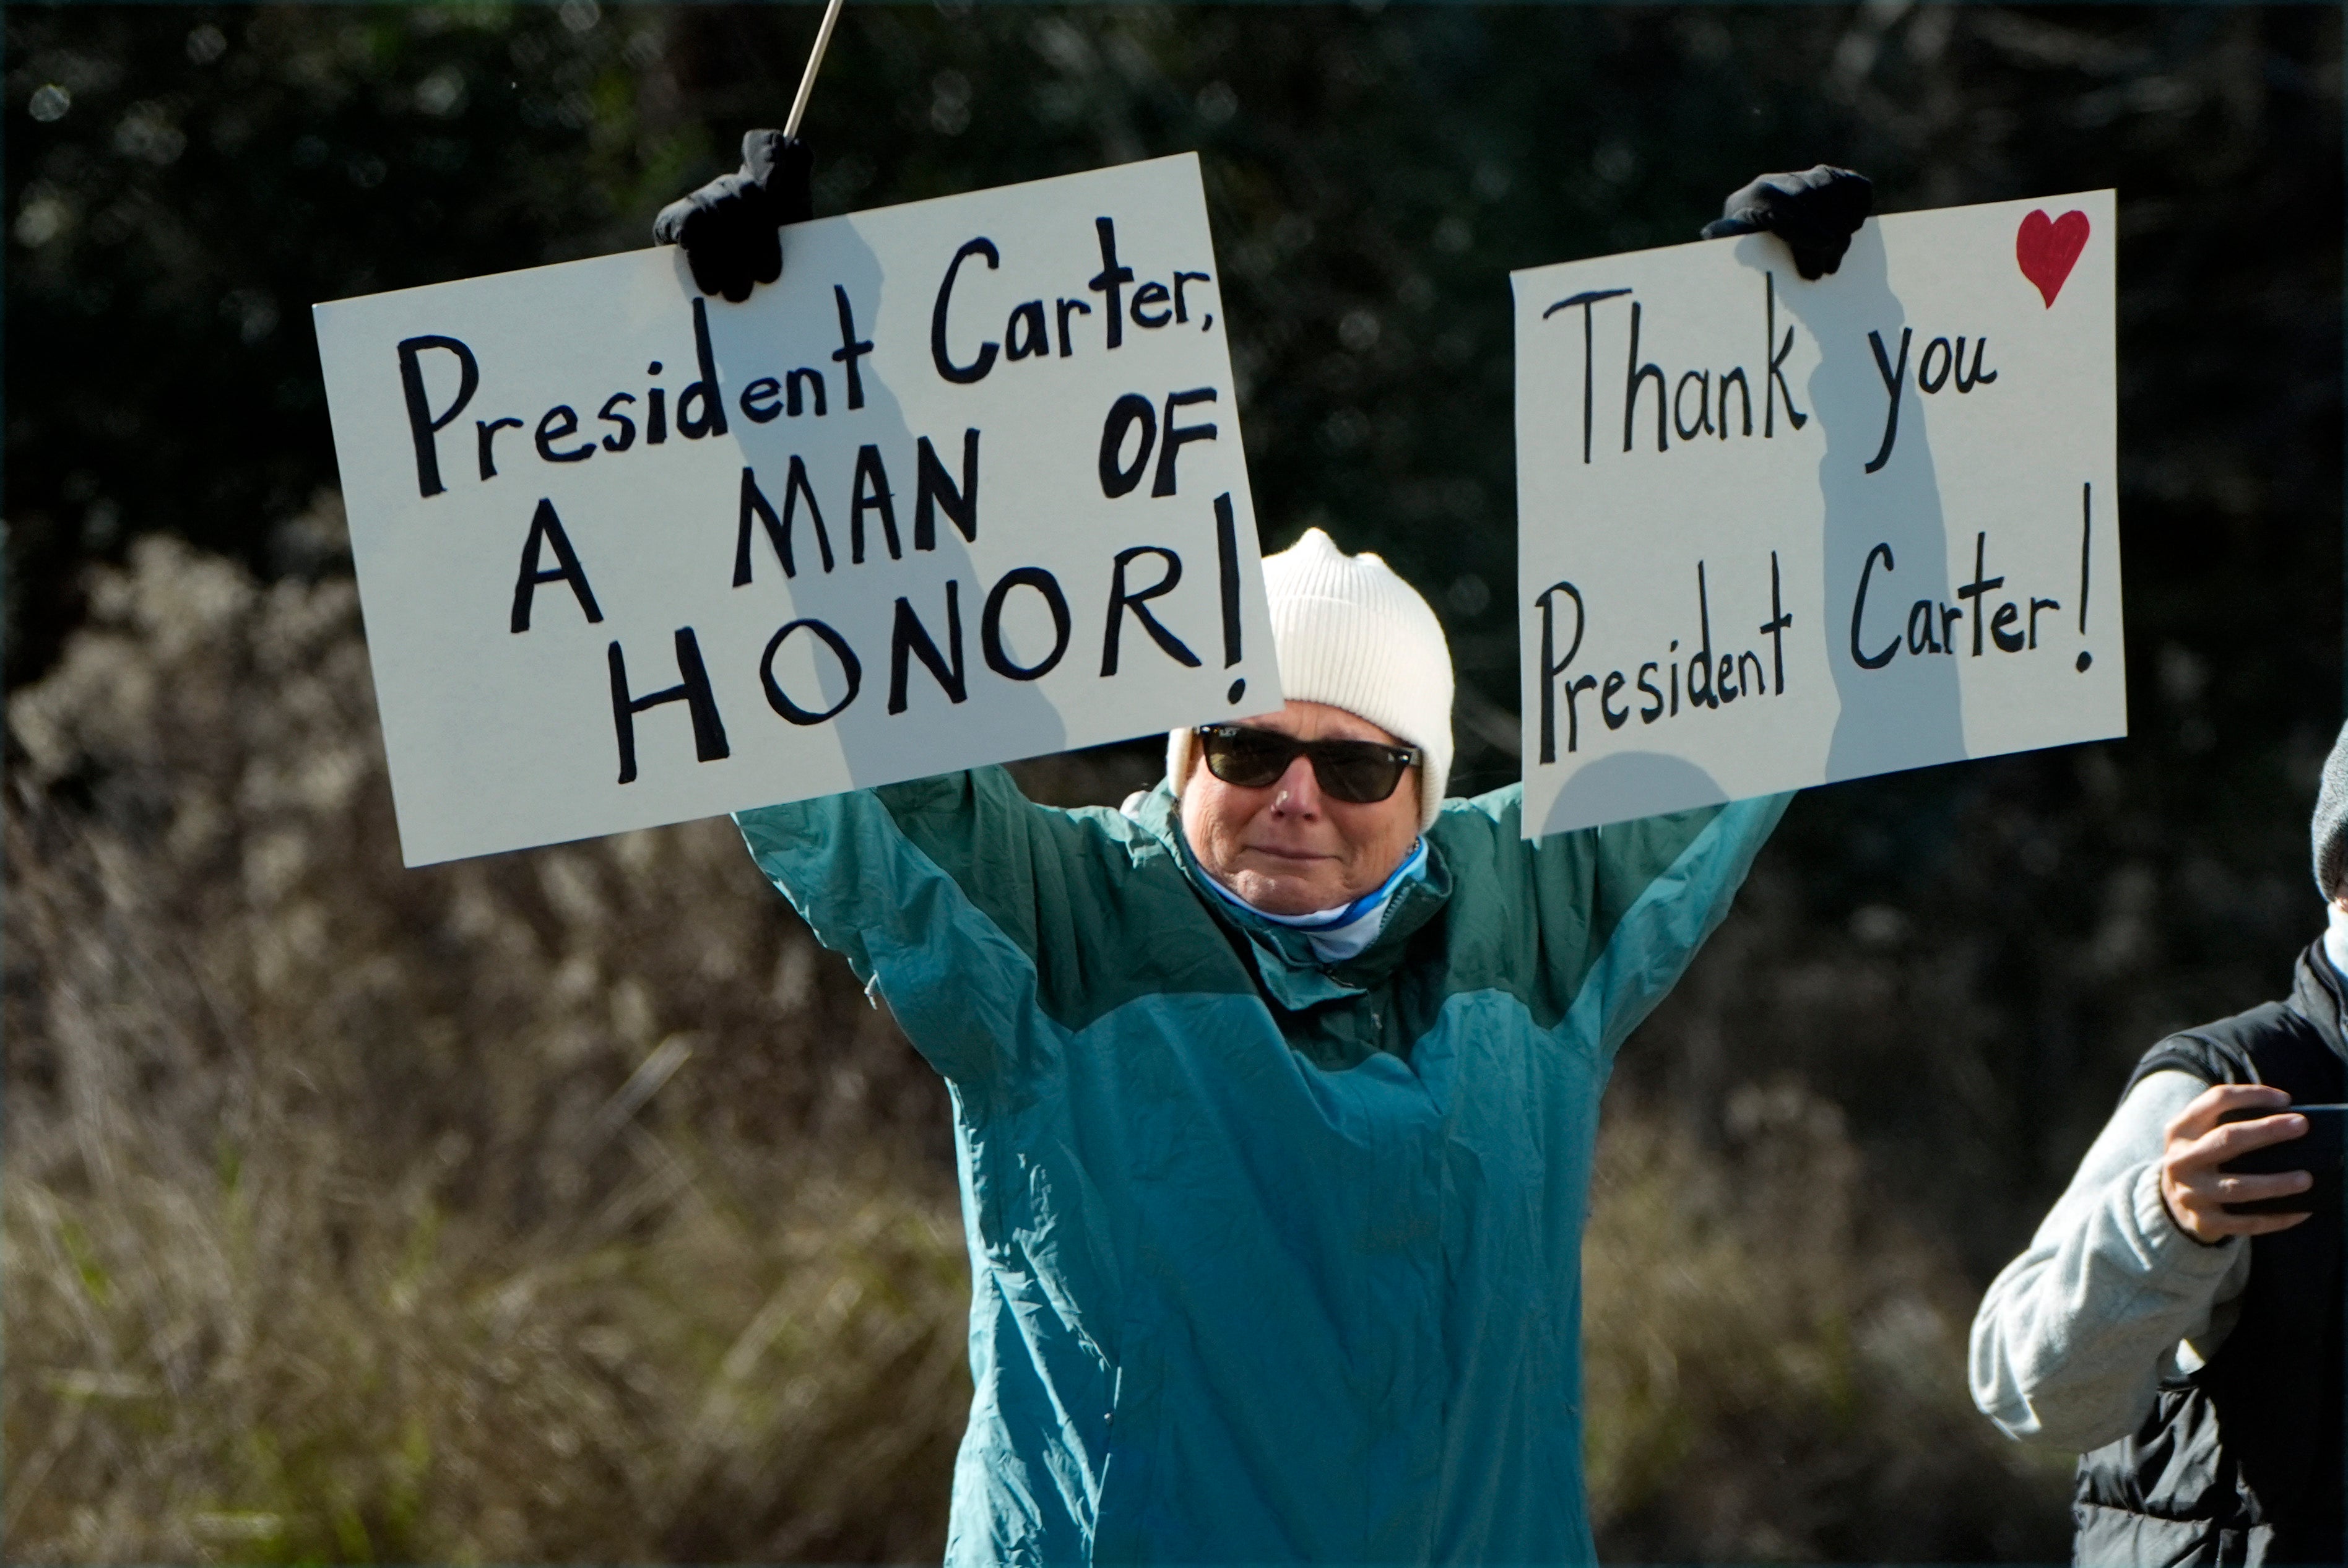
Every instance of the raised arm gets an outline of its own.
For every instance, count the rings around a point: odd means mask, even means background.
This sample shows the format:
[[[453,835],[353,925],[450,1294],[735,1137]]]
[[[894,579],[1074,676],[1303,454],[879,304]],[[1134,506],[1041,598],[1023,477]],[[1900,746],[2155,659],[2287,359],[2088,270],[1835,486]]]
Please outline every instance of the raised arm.
[[[977,1086],[1009,1069],[1036,1067],[1051,1024],[1074,1029],[1146,984],[1181,985],[1187,977],[1167,972],[1166,944],[1148,936],[1205,917],[1161,842],[1115,811],[1045,809],[1027,800],[1003,769],[987,768],[737,813],[736,820],[756,862],[807,920],[821,943],[847,956],[860,977],[878,985],[914,1044],[949,1080]],[[1229,988],[1230,976],[1191,976],[1200,988]]]
[[[1470,800],[1450,802],[1435,831],[1455,870],[1455,960],[1463,984],[1514,992],[1548,1027],[1565,1026],[1609,1057],[1669,990],[1725,915],[1756,854],[1792,798],[1776,795],[1524,841],[1519,836],[1521,786],[1512,785]]]
[[[846,956],[859,977],[880,987],[916,1047],[951,1080],[977,1081],[1003,1068],[1002,1052],[1017,1047],[1023,997],[1036,986],[1039,906],[1047,893],[1066,902],[1066,853],[1084,830],[1062,816],[1031,805],[1000,769],[987,769],[744,811],[736,820],[758,866],[808,922],[820,943]]]
[[[1787,793],[1598,828],[1595,883],[1598,946],[1591,973],[1582,985],[1574,1006],[1592,1022],[1601,1051],[1610,1057],[1676,983],[1704,943],[1725,919],[1757,854],[1793,798]]]

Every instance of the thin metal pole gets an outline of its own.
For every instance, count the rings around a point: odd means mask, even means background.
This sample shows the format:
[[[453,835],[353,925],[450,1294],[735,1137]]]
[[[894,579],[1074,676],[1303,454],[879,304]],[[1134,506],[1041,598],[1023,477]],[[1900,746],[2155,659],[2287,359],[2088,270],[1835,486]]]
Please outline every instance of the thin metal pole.
[[[829,0],[786,125],[786,137],[796,137],[823,58],[841,8],[842,0]]]

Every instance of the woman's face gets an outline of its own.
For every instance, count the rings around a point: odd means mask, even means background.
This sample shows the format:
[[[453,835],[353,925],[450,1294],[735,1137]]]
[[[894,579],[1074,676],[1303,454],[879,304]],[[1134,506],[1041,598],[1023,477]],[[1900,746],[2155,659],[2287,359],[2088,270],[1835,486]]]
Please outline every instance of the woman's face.
[[[1209,875],[1259,910],[1280,914],[1302,914],[1339,907],[1379,887],[1401,863],[1418,837],[1420,769],[1413,768],[1387,799],[1363,805],[1334,799],[1321,790],[1309,757],[1299,755],[1273,784],[1253,789],[1217,779],[1199,754],[1181,794],[1181,822],[1191,851]],[[1341,739],[1404,745],[1389,732],[1345,710],[1320,703],[1290,701],[1281,710],[1241,722],[1305,740]]]

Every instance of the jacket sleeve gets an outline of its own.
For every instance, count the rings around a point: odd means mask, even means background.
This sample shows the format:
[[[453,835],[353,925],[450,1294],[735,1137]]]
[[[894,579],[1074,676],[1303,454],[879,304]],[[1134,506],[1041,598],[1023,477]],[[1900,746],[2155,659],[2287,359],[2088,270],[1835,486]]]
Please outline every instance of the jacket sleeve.
[[[913,1043],[949,1080],[964,1087],[981,1087],[1052,1050],[1051,1003],[1079,1003],[1117,878],[1130,866],[1124,822],[1111,813],[1063,811],[1033,805],[1002,769],[991,768],[744,811],[736,818],[756,862],[808,923],[820,943],[847,956],[859,977],[879,987]]]
[[[1595,968],[1582,989],[1596,1009],[1601,1050],[1610,1057],[1676,983],[1701,947],[1725,919],[1756,858],[1793,798],[1790,792],[1599,828],[1595,888],[1600,949]]]
[[[1608,1059],[1682,975],[1698,949],[1723,921],[1753,861],[1792,797],[1780,794],[1522,841],[1520,785],[1448,806],[1437,829],[1457,870],[1454,923],[1470,928],[1481,923],[1500,935],[1488,947],[1468,943],[1457,956],[1460,988],[1487,985],[1517,993],[1546,1027],[1560,1026]]]
[[[1971,1328],[1969,1377],[1976,1405],[2009,1435],[2079,1450],[2092,1449],[2133,1432],[2149,1411],[2181,1341],[2200,1339],[2209,1332],[2215,1307],[2239,1295],[2247,1284],[2250,1251],[2242,1237],[2206,1245],[2183,1233],[2168,1217],[2157,1185],[2165,1125],[2207,1086],[2186,1072],[2150,1073],[2126,1096],[2025,1250],[1990,1285]]]

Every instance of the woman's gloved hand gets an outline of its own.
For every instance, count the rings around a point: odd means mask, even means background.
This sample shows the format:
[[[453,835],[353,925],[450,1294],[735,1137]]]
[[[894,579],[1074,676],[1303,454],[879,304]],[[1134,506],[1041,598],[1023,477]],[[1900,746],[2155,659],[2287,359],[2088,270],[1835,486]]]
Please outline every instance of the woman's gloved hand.
[[[1872,182],[1851,170],[1822,164],[1807,170],[1763,175],[1725,200],[1722,216],[1704,226],[1700,237],[1710,239],[1765,231],[1777,234],[1791,250],[1799,275],[1808,281],[1837,271],[1852,236],[1872,211]]]
[[[775,283],[783,267],[778,226],[812,217],[811,156],[804,141],[771,129],[745,133],[741,170],[713,181],[661,210],[653,226],[655,242],[682,245],[701,292],[738,303],[747,298],[755,284]]]

